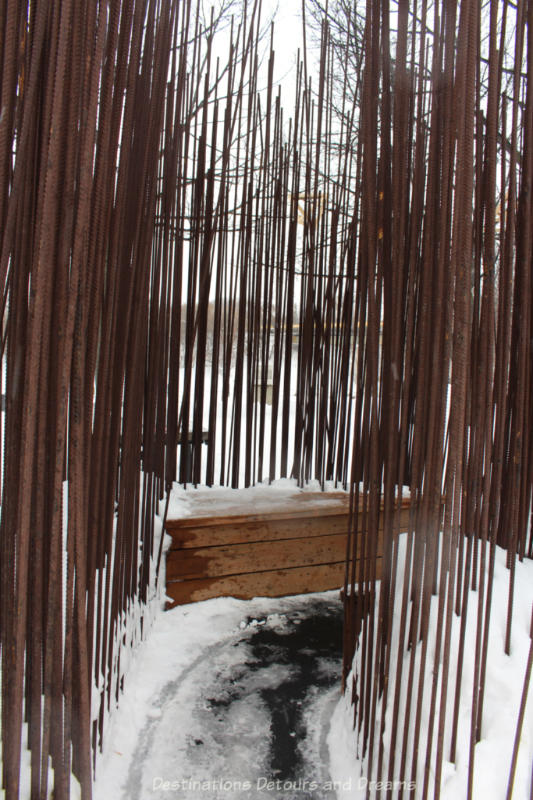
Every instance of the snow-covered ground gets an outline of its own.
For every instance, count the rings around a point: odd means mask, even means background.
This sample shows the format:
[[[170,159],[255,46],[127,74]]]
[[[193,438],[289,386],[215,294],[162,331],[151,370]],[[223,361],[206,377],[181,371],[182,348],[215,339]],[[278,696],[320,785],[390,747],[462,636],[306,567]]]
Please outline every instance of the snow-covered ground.
[[[365,795],[365,764],[358,761],[350,697],[340,695],[341,607],[337,591],[282,599],[259,598],[249,601],[221,598],[176,608],[169,612],[157,611],[144,642],[132,635],[124,694],[106,722],[104,752],[97,757],[94,800],[159,800],[170,797],[198,800],[279,798],[285,800],[362,800]],[[509,575],[503,550],[497,549],[482,737],[476,747],[474,800],[504,800],[530,643],[531,610],[533,599],[533,561],[517,562],[511,655],[504,654]],[[444,763],[441,800],[464,800],[466,796],[477,594],[470,595],[456,764]],[[168,516],[188,516],[198,504],[220,508],[234,503],[235,490],[216,488],[183,489],[175,486],[170,500]],[[533,756],[533,688],[526,709],[512,800],[530,800]],[[283,480],[239,492],[239,501],[256,508],[289,501],[297,493],[319,489],[317,482],[299,490],[294,481]],[[29,797],[29,754],[24,753],[22,798]],[[456,658],[460,619],[456,617],[452,637],[452,675]],[[422,721],[420,770],[424,770],[426,716]],[[430,651],[433,647],[435,624],[430,629]],[[79,797],[77,782],[73,780],[73,798]],[[321,628],[318,635],[309,620]],[[422,797],[418,788],[410,797]],[[448,696],[453,698],[453,681]]]
[[[517,562],[511,650],[510,656],[504,650],[509,584],[509,573],[506,567],[506,552],[497,547],[494,581],[483,720],[480,742],[475,747],[473,799],[478,800],[505,800],[515,735],[529,652],[533,593],[533,561]],[[477,613],[477,592],[471,592],[469,598],[456,760],[455,764],[445,761],[441,785],[441,800],[462,800],[467,797],[470,731]],[[331,723],[329,735],[331,775],[341,786],[338,796],[344,800],[364,800],[365,764],[357,759],[353,726],[353,710],[348,692],[337,705]],[[533,697],[529,696],[523,727],[512,800],[529,800],[533,795],[532,779],[533,753]],[[405,796],[418,798],[422,795],[433,663],[428,656],[425,675],[422,721],[416,787],[415,793]],[[459,643],[460,618],[454,615],[451,642],[450,674],[445,735],[445,759],[449,750],[455,688],[455,668]],[[434,653],[438,599],[434,597],[432,601],[428,652]],[[436,735],[433,740],[429,797],[433,797]],[[387,746],[391,710],[389,706],[386,718],[384,764],[388,761],[389,750]],[[403,675],[407,677],[411,653],[404,654]],[[422,646],[419,642],[416,657],[417,675]],[[400,731],[396,761],[398,765],[402,735]],[[389,698],[393,697],[394,685],[390,685]],[[351,685],[351,675],[346,684]]]
[[[331,715],[340,695],[342,612],[338,591],[290,598],[242,600],[222,598],[176,608],[157,618],[150,640],[141,645],[129,675],[125,694],[114,718],[105,752],[97,766],[95,800],[179,797],[194,800],[205,798],[335,798],[326,739]]]
[[[306,672],[307,690],[298,696],[296,677],[302,668],[296,657],[302,647],[280,649],[279,641],[309,616],[319,616],[339,604],[337,592],[288,598],[245,601],[225,598],[179,607],[157,616],[150,637],[138,646],[125,682],[125,692],[116,713],[109,720],[104,752],[97,761],[95,800],[175,797],[190,798],[297,798],[360,800],[365,796],[364,765],[357,761],[352,709],[349,697],[340,697],[340,655],[315,654],[314,666]],[[475,800],[504,800],[528,654],[533,594],[533,562],[517,563],[511,656],[503,651],[509,582],[503,550],[497,552],[482,737],[476,748],[474,795]],[[466,787],[477,595],[472,594],[470,601],[456,764],[444,764],[441,800],[466,799]],[[513,800],[530,800],[533,752],[533,698],[529,699],[524,723]],[[284,727],[272,721],[278,712],[264,699],[278,695],[282,686],[289,687],[303,706],[293,730],[285,724],[285,744],[275,743]],[[207,495],[218,504],[232,501],[231,489],[182,490],[176,487],[170,500],[169,516],[191,514],[196,491]],[[248,491],[250,503],[274,502],[298,491],[291,481],[279,481],[272,487],[261,486]],[[278,769],[272,754],[283,750],[295,738],[294,770]],[[456,618],[452,638],[452,666],[457,649],[460,618]],[[257,641],[260,628],[269,641]],[[421,797],[418,789],[409,797]]]

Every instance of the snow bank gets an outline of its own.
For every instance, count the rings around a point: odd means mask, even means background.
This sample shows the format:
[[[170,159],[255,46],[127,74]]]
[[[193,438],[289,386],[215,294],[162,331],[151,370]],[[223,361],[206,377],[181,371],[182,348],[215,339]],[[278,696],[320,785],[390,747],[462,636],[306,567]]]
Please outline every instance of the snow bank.
[[[506,796],[514,741],[530,644],[531,611],[533,598],[533,561],[517,562],[511,649],[509,657],[504,652],[509,576],[506,566],[506,551],[497,547],[493,593],[484,708],[481,739],[475,748],[473,800],[503,800]],[[469,598],[456,763],[444,762],[441,786],[441,800],[456,800],[467,797],[470,730],[478,594],[471,591]],[[366,796],[367,757],[362,761],[358,758],[353,708],[348,690],[334,710],[328,739],[333,780],[340,782],[338,800],[363,800]],[[512,800],[530,800],[533,754],[533,699],[530,695],[526,709]],[[406,791],[405,796],[422,796],[434,649],[438,598],[432,598],[429,646],[424,685],[424,698],[416,788],[413,795]],[[444,754],[449,755],[455,684],[455,671],[459,643],[460,617],[454,615]],[[384,737],[384,764],[388,764],[392,698],[395,690],[391,676]],[[404,654],[402,690],[404,691],[409,669],[410,651]],[[403,730],[402,719],[395,760],[398,766]],[[433,796],[434,772],[431,768],[429,797]],[[419,642],[417,649],[417,668],[420,662],[421,646]],[[353,673],[350,673],[346,686],[351,687]],[[432,764],[436,748],[434,735]],[[411,774],[409,762],[406,776]],[[356,652],[354,668],[359,657]]]

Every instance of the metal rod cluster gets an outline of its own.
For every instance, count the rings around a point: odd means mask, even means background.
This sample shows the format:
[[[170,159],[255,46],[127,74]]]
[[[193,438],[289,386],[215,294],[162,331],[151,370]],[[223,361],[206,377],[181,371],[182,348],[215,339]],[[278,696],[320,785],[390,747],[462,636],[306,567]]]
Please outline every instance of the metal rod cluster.
[[[173,32],[186,11],[173,2],[32,2],[8,0],[0,10],[0,61],[2,68],[0,135],[0,278],[4,303],[4,357],[6,408],[3,429],[3,477],[1,535],[2,756],[6,799],[19,797],[21,748],[31,750],[31,798],[46,797],[53,782],[55,798],[69,797],[71,771],[78,775],[85,798],[92,794],[91,744],[96,747],[106,707],[114,703],[121,675],[117,647],[123,635],[122,620],[135,601],[145,600],[153,531],[154,487],[151,472],[139,480],[144,405],[151,403],[145,389],[158,164]],[[91,725],[94,707],[101,697],[95,723]]]
[[[472,797],[476,745],[482,730],[496,545],[507,548],[510,581],[505,649],[510,652],[515,561],[533,555],[530,525],[532,490],[532,276],[531,137],[533,133],[533,3],[432,2],[398,3],[393,15],[386,0],[366,2],[363,69],[360,102],[359,145],[362,159],[361,212],[358,229],[357,302],[368,310],[368,334],[358,342],[357,359],[367,375],[360,388],[361,406],[354,435],[355,465],[362,465],[362,480],[352,482],[353,519],[346,576],[345,679],[356,651],[352,690],[359,748],[369,780],[417,782],[416,798],[439,797],[444,760],[455,762],[465,648],[474,648],[473,684],[468,778],[464,797]],[[412,510],[408,538],[398,536],[396,520],[405,483],[410,487]],[[377,529],[380,500],[384,505],[384,552],[377,552]],[[460,617],[459,654],[452,660],[451,633],[454,618]],[[465,640],[467,613],[476,620],[475,642]],[[470,589],[477,589],[476,607],[472,608]],[[390,789],[375,796],[393,796]],[[400,787],[398,797],[410,794]]]
[[[361,663],[355,720],[371,774],[416,772],[422,698],[412,659],[407,701],[389,695],[389,684],[401,686],[403,650],[423,640],[423,659],[443,660],[430,694],[439,779],[442,766],[452,616],[466,617],[469,585],[478,587],[475,695],[473,700],[471,762],[481,726],[495,546],[508,548],[512,600],[515,557],[533,556],[529,525],[533,471],[531,432],[531,236],[533,4],[490,1],[445,2],[369,0],[344,41],[332,41],[326,20],[321,27],[317,74],[304,51],[291,78],[289,115],[274,77],[274,40],[261,23],[260,4],[246,3],[222,35],[190,0],[120,0],[41,2],[10,0],[0,9],[0,283],[3,294],[4,419],[0,591],[3,779],[7,800],[18,798],[22,748],[31,751],[31,797],[45,798],[53,767],[55,800],[69,797],[71,771],[81,782],[84,800],[91,795],[92,760],[102,741],[106,717],[120,696],[127,652],[145,629],[163,555],[154,523],[159,503],[174,481],[241,486],[282,476],[337,482],[352,489],[353,522],[348,546],[346,579],[345,676],[356,649]],[[405,561],[400,561],[395,521],[404,485],[411,489],[413,511]],[[383,762],[384,710],[392,705],[392,740],[402,741],[400,764]],[[438,595],[437,653],[427,653],[430,599]],[[354,49],[357,66],[348,92],[349,72],[336,64]],[[380,501],[384,500],[384,553],[377,552]],[[403,585],[401,607],[393,606],[397,583]],[[378,568],[384,576],[375,606]]]
[[[275,53],[262,32],[256,7],[230,32],[228,61],[215,60],[213,36],[199,41],[191,62],[179,64],[177,80],[167,95],[165,117],[168,123],[161,153],[154,262],[162,272],[151,298],[160,311],[152,333],[159,356],[150,375],[150,387],[162,389],[153,419],[153,434],[145,445],[162,454],[166,442],[165,481],[167,488],[176,477],[183,483],[225,484],[236,487],[291,474],[301,482],[312,479],[349,482],[353,405],[356,246],[352,235],[355,202],[355,155],[346,145],[353,133],[354,119],[333,138],[332,108],[328,101],[332,82],[332,61],[324,29],[317,96],[301,62],[292,76],[295,105],[290,120],[284,117],[280,90],[273,82]]]

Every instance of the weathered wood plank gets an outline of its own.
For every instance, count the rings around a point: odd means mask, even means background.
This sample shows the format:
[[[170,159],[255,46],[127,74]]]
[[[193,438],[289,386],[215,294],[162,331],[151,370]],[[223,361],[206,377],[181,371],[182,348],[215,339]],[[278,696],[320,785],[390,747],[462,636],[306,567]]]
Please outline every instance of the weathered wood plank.
[[[170,602],[166,608],[171,608],[176,605],[205,600],[221,596],[229,596],[241,599],[249,599],[260,596],[279,597],[287,595],[326,591],[339,588],[343,585],[345,564],[343,560],[341,563],[291,568],[206,579],[168,582],[166,592]],[[381,577],[381,561],[377,563],[378,571],[378,578]]]
[[[263,520],[258,522],[242,521],[238,518],[233,518],[231,524],[214,524],[209,526],[174,528],[166,528],[172,539],[171,550],[224,545],[252,542],[270,541],[284,539],[304,538],[332,534],[346,534],[348,525],[348,514],[342,514],[335,516],[319,516],[311,518],[299,518]]]
[[[167,521],[166,528],[173,541],[167,557],[167,593],[173,604],[190,602],[227,595],[243,598],[263,595],[279,596],[325,590],[340,587],[344,581],[347,530],[349,522],[349,496],[345,493],[302,493],[291,497],[274,507],[259,504],[255,511],[249,502],[240,507],[231,503],[204,505],[198,515]],[[410,500],[404,498],[399,517],[399,531],[407,530],[410,512]],[[383,532],[383,511],[380,512],[377,551],[382,554]],[[365,528],[362,518],[358,528]],[[223,512],[215,517],[215,509]]]
[[[232,505],[226,501],[222,506],[214,500],[210,502],[206,498],[203,505],[193,504],[191,515],[177,519],[167,519],[166,526],[168,530],[193,527],[198,528],[233,524],[237,521],[242,523],[281,520],[311,518],[318,516],[335,516],[349,513],[349,495],[344,492],[302,492],[272,504],[258,501],[253,507],[249,501],[240,506],[237,501]],[[403,498],[401,508],[408,508],[410,503],[409,498]]]
[[[276,541],[257,542],[217,547],[211,547],[170,552],[167,558],[167,580],[223,576],[309,565],[333,563],[343,561],[346,555],[346,534],[338,534],[312,537],[307,539],[287,539]],[[382,549],[382,532],[379,533],[378,552]]]
[[[314,537],[330,534],[347,533],[349,518],[348,509],[336,509],[334,515],[329,509],[327,514],[323,514],[321,510],[296,516],[280,517],[276,512],[271,515],[262,514],[258,520],[253,520],[248,516],[235,516],[218,519],[209,518],[209,525],[205,525],[205,519],[191,519],[167,521],[166,530],[172,539],[171,550],[224,545],[285,539]],[[400,530],[406,530],[409,518],[409,509],[406,505],[400,512]],[[381,514],[380,528],[384,520]]]
[[[337,513],[339,508],[349,508],[349,494],[345,492],[294,492],[285,497],[276,498],[275,504],[266,492],[264,497],[256,494],[252,495],[246,490],[235,490],[234,495],[224,491],[221,496],[214,490],[197,491],[188,495],[187,504],[190,515],[174,521],[169,519],[169,523],[186,526],[192,521],[196,524],[212,524],[212,522],[237,517],[257,521],[275,516],[279,518],[297,516],[311,512],[318,508],[325,511],[330,507]]]

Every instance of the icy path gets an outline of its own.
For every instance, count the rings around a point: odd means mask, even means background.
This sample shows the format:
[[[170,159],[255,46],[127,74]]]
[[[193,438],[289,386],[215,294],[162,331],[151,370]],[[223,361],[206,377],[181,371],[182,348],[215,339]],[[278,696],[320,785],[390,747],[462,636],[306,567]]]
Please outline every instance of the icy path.
[[[213,798],[269,798],[326,800],[336,797],[328,770],[329,754],[326,740],[331,716],[340,696],[342,608],[336,592],[290,598],[244,601],[221,599],[179,608],[160,616],[147,643],[141,646],[110,733],[111,746],[99,765],[94,800],[106,800],[110,797],[137,800],[179,798],[194,800]]]

